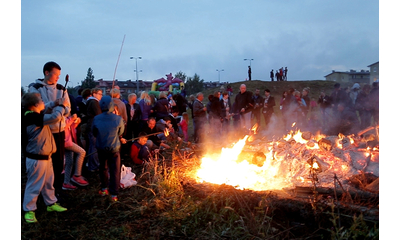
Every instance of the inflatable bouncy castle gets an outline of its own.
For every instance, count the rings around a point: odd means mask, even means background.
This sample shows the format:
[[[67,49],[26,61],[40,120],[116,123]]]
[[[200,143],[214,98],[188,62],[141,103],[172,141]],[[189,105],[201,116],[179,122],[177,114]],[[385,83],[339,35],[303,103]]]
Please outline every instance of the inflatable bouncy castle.
[[[181,93],[180,92],[184,87],[184,83],[181,79],[173,77],[172,74],[173,73],[167,74],[166,75],[167,79],[163,78],[158,79],[153,81],[151,91],[167,91],[176,93],[177,92]]]

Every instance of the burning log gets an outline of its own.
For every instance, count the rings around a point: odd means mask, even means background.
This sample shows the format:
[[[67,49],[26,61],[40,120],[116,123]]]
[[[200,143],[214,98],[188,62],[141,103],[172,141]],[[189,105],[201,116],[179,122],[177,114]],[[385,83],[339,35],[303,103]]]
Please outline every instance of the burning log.
[[[360,132],[357,133],[358,136],[362,136],[363,134],[367,132],[375,129],[377,133],[378,133],[379,125],[378,126],[374,127],[376,126],[372,126],[360,131]]]
[[[317,172],[322,172],[327,171],[330,167],[330,165],[326,163],[317,156],[315,155],[314,155],[306,162],[315,169],[316,169]],[[318,165],[315,165],[316,164]]]
[[[304,140],[311,140],[312,134],[311,132],[303,132],[301,136]]]
[[[371,183],[366,186],[365,185],[365,189],[373,193],[379,193],[379,178],[378,178]]]
[[[318,146],[319,144],[320,149],[327,151],[331,151],[332,149],[332,145],[333,145],[331,141],[325,138],[320,139],[318,142]]]

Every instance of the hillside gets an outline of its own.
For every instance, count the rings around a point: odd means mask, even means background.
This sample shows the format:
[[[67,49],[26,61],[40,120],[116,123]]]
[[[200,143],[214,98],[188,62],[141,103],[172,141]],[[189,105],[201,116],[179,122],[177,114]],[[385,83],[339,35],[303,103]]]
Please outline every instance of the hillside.
[[[239,92],[240,85],[245,84],[248,91],[254,92],[256,88],[260,89],[261,94],[263,94],[264,90],[268,88],[271,92],[271,95],[275,97],[276,100],[280,101],[283,92],[287,90],[292,87],[293,88],[300,91],[306,87],[310,87],[310,92],[309,94],[310,98],[315,98],[316,101],[319,96],[321,91],[325,91],[326,94],[330,95],[334,87],[333,87],[336,82],[332,81],[318,80],[292,81],[284,81],[280,82],[274,81],[275,82],[267,81],[253,80],[251,81],[246,81],[230,83],[234,91],[234,95]],[[207,89],[203,91],[205,98],[210,94],[213,94],[214,92],[219,90],[219,86],[218,88],[213,88]],[[354,84],[352,83],[341,83],[341,88],[350,87]]]

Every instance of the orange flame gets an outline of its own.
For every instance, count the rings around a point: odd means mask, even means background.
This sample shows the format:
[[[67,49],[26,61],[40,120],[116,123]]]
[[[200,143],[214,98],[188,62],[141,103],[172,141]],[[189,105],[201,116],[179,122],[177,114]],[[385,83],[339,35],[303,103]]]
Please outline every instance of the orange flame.
[[[316,162],[314,162],[312,168],[314,169],[318,169],[319,167],[318,163]]]
[[[254,123],[256,124],[251,128],[251,132],[252,130],[254,134],[257,134],[258,127],[259,129],[258,123]]]
[[[333,153],[320,150],[317,141],[325,136],[320,134],[309,140],[302,139],[302,134],[299,130],[295,132],[291,131],[283,140],[290,141],[289,145],[283,143],[274,141],[268,143],[262,147],[264,155],[260,156],[247,151],[241,154],[246,144],[252,137],[248,135],[238,141],[230,148],[222,148],[221,153],[208,154],[201,159],[201,165],[194,173],[193,177],[199,182],[205,182],[231,185],[238,189],[249,189],[257,191],[277,189],[281,189],[297,185],[312,184],[309,180],[309,174],[310,168],[319,171],[322,176],[318,177],[322,180],[329,175],[330,170],[339,176],[344,177],[350,174],[355,174],[355,169],[346,162],[349,156],[342,159]],[[314,161],[309,164],[301,154],[314,154],[317,156],[323,154],[320,158],[321,162]],[[328,181],[318,183],[327,186],[332,183],[331,179]],[[248,149],[255,149],[252,144]],[[253,126],[252,131],[258,127]],[[249,156],[250,160],[243,156]],[[341,138],[346,137],[342,134]]]
[[[166,127],[164,130],[164,134],[166,138],[167,137],[169,136],[169,131]]]

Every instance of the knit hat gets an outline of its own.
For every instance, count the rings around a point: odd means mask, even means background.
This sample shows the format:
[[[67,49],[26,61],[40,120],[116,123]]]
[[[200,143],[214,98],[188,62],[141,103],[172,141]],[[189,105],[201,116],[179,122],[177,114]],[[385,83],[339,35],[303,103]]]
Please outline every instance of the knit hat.
[[[99,104],[102,112],[113,112],[114,110],[114,104],[110,96],[103,96],[100,101]]]

